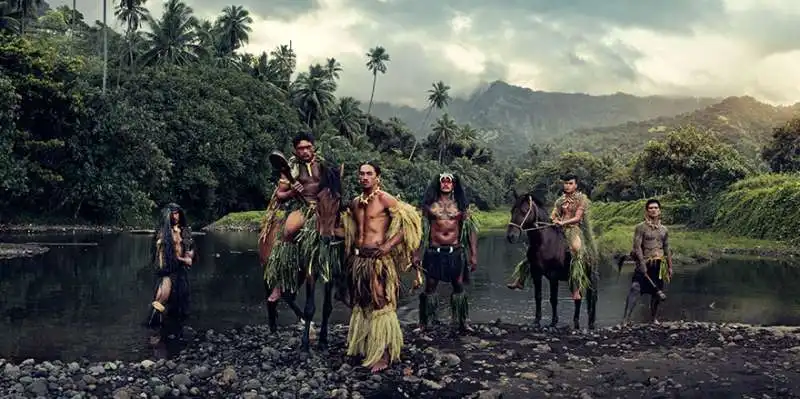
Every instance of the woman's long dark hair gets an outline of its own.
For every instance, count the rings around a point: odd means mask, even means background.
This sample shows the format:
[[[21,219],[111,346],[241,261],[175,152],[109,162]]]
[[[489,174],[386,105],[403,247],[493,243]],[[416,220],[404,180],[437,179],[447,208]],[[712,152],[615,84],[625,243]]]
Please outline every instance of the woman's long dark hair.
[[[436,175],[432,180],[424,192],[421,203],[421,207],[425,215],[428,215],[430,207],[439,197],[440,193],[440,175]],[[459,211],[466,212],[469,204],[465,191],[460,179],[457,175],[452,174],[453,186],[452,196],[458,207]]]
[[[177,224],[181,229],[185,229],[188,224],[184,211],[178,204],[170,203],[162,211],[162,220],[160,234],[164,247],[164,269],[175,271],[179,269],[182,265],[177,258],[175,244],[172,238],[172,229],[173,225],[171,214],[176,211],[179,213],[179,218]]]

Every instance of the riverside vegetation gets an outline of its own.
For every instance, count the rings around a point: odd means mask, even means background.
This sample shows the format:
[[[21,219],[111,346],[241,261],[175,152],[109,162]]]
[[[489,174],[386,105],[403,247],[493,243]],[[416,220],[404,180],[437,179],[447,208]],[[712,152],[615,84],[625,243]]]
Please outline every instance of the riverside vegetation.
[[[759,154],[750,147],[743,153],[718,138],[723,132],[702,124],[658,126],[656,137],[629,136],[630,154],[614,153],[612,140],[590,145],[595,152],[557,151],[555,146],[533,143],[524,155],[499,157],[483,139],[481,127],[460,123],[448,114],[449,86],[436,81],[427,94],[431,112],[410,127],[398,119],[381,120],[372,115],[373,91],[365,111],[355,98],[335,96],[341,64],[334,59],[297,70],[295,51],[286,44],[256,56],[240,51],[251,30],[249,12],[240,6],[227,6],[216,21],[199,21],[185,2],[167,0],[161,19],[151,19],[143,1],[119,2],[114,8],[126,31],[118,33],[101,24],[87,25],[81,14],[66,7],[45,11],[40,2],[0,2],[0,192],[0,223],[40,223],[151,227],[158,206],[176,200],[198,221],[206,224],[228,214],[217,226],[253,223],[275,187],[266,155],[275,148],[289,151],[291,135],[300,128],[314,131],[322,154],[352,172],[361,161],[373,158],[386,165],[385,188],[414,203],[432,175],[445,168],[463,176],[485,228],[503,228],[513,191],[535,190],[551,202],[561,173],[575,172],[594,201],[593,214],[601,247],[608,256],[629,251],[632,226],[641,219],[643,197],[662,197],[676,251],[683,257],[701,259],[726,250],[784,253],[796,239],[800,185],[798,151],[800,120],[774,121],[770,138]],[[452,340],[444,327],[422,337],[409,333],[403,361],[381,376],[372,376],[341,361],[345,328],[334,327],[330,353],[295,354],[300,336],[290,329],[269,337],[262,325],[223,332],[207,331],[190,338],[191,349],[171,360],[97,363],[0,359],[0,393],[10,397],[173,396],[244,397],[441,397],[529,397],[545,393],[551,396],[663,396],[702,397],[708,390],[756,397],[786,395],[798,389],[800,340],[793,329],[686,323],[581,332],[545,332],[499,323],[478,324],[475,336]],[[391,71],[390,51],[380,46],[368,50],[365,90]],[[108,32],[108,67],[105,73],[100,49]],[[349,172],[345,189],[355,192],[355,175]],[[431,340],[450,344],[431,348]],[[720,119],[690,118],[694,122]]]

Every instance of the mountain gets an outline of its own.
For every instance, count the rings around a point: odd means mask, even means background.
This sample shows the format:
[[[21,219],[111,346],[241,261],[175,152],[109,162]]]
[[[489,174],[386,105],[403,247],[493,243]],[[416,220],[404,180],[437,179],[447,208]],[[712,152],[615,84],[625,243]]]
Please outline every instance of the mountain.
[[[566,150],[587,151],[598,154],[611,150],[624,154],[641,151],[648,141],[663,139],[671,129],[686,125],[693,125],[700,129],[713,131],[724,141],[732,145],[745,156],[752,159],[757,159],[761,148],[765,142],[771,139],[772,129],[800,115],[800,103],[790,106],[774,106],[760,102],[752,97],[727,97],[720,102],[695,111],[671,117],[662,117],[640,122],[630,122],[610,127],[599,127],[588,129],[578,129],[552,142],[557,149]]]
[[[598,96],[576,93],[542,92],[511,85],[501,81],[496,81],[475,91],[467,98],[454,98],[445,110],[460,124],[468,123],[482,131],[481,138],[500,155],[515,155],[525,152],[532,142],[554,138],[575,130],[617,125],[631,121],[642,121],[663,116],[671,116],[696,110],[718,102],[720,99],[704,98],[656,96],[640,97],[622,93]],[[432,112],[426,126],[419,129],[427,111],[405,106],[397,106],[385,103],[374,103],[373,114],[382,118],[397,117],[408,125],[420,138],[430,134],[431,126],[442,113],[436,110]]]

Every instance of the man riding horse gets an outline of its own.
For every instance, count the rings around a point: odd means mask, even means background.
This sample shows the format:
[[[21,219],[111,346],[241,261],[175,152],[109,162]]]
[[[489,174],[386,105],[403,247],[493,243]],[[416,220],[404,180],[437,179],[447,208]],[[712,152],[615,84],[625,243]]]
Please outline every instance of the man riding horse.
[[[293,138],[294,156],[287,160],[278,153],[273,153],[270,159],[280,176],[279,182],[267,210],[259,239],[259,250],[264,269],[265,288],[272,291],[267,300],[270,329],[274,331],[277,327],[277,300],[283,297],[297,316],[305,322],[303,346],[306,350],[308,346],[308,331],[315,311],[313,289],[316,279],[320,277],[326,282],[331,282],[340,275],[343,258],[343,241],[334,238],[341,199],[340,174],[324,164],[324,160],[315,153],[313,135],[303,132]],[[323,306],[323,327],[320,337],[320,344],[325,344],[327,319],[332,309],[330,302],[330,284],[326,288],[326,302]],[[307,294],[305,310],[301,311],[294,302],[300,281],[306,281]]]
[[[590,202],[587,197],[577,190],[577,176],[567,175],[562,178],[564,194],[558,198],[548,220],[541,210],[542,205],[531,192],[518,198],[513,208],[507,234],[509,242],[514,242],[523,231],[527,233],[529,242],[526,259],[518,264],[514,274],[515,280],[507,286],[512,289],[520,289],[524,287],[524,282],[529,276],[533,280],[535,287],[536,311],[536,325],[541,318],[541,277],[547,277],[550,282],[550,300],[553,312],[553,327],[558,319],[556,311],[558,280],[569,281],[573,299],[576,305],[574,320],[576,328],[578,324],[580,306],[583,295],[587,295],[589,310],[589,327],[594,328],[595,309],[597,298],[597,254],[587,213]]]

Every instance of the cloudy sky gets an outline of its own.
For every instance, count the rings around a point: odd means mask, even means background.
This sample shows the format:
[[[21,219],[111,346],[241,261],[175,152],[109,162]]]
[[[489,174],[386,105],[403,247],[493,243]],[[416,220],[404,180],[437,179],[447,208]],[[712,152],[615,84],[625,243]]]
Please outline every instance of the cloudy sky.
[[[385,46],[391,57],[386,75],[379,76],[375,100],[411,105],[423,105],[430,83],[441,80],[452,86],[453,95],[468,93],[481,83],[499,79],[536,90],[603,94],[621,91],[638,95],[669,94],[706,96],[751,95],[769,103],[784,104],[800,102],[800,9],[797,0],[465,0],[242,0],[230,3],[245,6],[254,19],[247,51],[258,53],[292,41],[300,68],[333,56],[343,64],[340,94],[367,100],[372,77],[365,67],[367,50],[377,45]],[[185,0],[198,17],[213,19],[227,3],[210,0]],[[77,0],[77,6],[90,22],[100,17],[102,0]],[[156,17],[161,15],[162,1],[148,0],[146,5]],[[72,0],[50,0],[50,5],[72,4]]]

